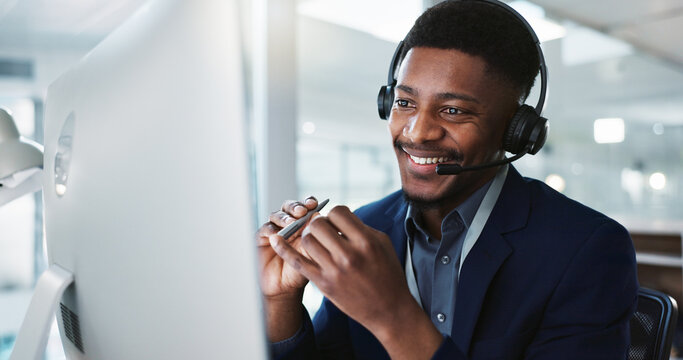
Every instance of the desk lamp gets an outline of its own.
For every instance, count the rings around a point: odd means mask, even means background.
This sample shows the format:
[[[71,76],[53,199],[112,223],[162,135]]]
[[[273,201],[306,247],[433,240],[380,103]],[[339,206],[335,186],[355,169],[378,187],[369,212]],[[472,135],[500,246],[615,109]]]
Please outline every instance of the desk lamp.
[[[23,195],[34,192],[40,189],[41,185],[41,172],[43,165],[43,150],[41,145],[20,136],[17,128],[11,115],[7,110],[0,108],[0,206],[5,204]]]

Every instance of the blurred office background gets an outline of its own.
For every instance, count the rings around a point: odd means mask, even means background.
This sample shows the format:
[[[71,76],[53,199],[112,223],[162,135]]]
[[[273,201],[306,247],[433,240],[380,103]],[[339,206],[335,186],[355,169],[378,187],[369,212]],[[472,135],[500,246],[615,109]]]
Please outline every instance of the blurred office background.
[[[678,0],[535,0],[508,2],[528,18],[542,40],[550,74],[548,98],[544,114],[550,121],[550,136],[544,149],[536,156],[528,156],[514,164],[523,175],[542,179],[563,193],[619,220],[631,230],[680,234],[683,230],[683,103],[683,15],[683,4]],[[421,11],[438,0],[242,0],[247,77],[252,107],[254,158],[257,162],[255,183],[260,191],[259,212],[263,217],[286,196],[330,198],[332,203],[356,207],[379,198],[401,187],[386,124],[377,117],[376,94],[386,80],[388,64],[395,48]],[[48,85],[82,57],[119,24],[145,3],[141,0],[110,1],[100,0],[0,0],[0,105],[11,110],[23,136],[42,142],[44,100]],[[37,277],[44,268],[41,193],[28,195],[0,208],[0,359],[7,359]],[[283,149],[273,148],[263,130],[283,125],[295,130],[272,134]],[[262,92],[271,92],[265,102],[271,109],[279,105],[287,109],[279,119],[277,113],[262,114]],[[280,188],[268,183],[279,165],[290,181]],[[313,288],[306,293],[306,306],[315,312],[321,297]],[[46,359],[61,358],[59,341],[51,341]],[[292,47],[272,51],[273,40]],[[276,51],[286,51],[283,59],[274,58]],[[281,59],[283,66],[264,67],[264,62],[276,65]],[[281,158],[262,158],[269,151]],[[533,91],[529,101],[535,104],[537,93]]]

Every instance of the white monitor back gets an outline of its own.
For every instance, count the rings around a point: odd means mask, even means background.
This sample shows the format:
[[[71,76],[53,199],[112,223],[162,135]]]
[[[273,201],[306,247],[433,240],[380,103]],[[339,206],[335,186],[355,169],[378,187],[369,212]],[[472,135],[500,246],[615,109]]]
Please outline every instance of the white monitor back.
[[[73,272],[76,280],[63,297],[57,319],[68,359],[259,359],[267,357],[253,235],[254,231],[253,206],[247,148],[242,59],[236,2],[223,0],[162,0],[149,3],[87,55],[80,63],[50,86],[46,103],[45,138],[45,220],[48,260]]]

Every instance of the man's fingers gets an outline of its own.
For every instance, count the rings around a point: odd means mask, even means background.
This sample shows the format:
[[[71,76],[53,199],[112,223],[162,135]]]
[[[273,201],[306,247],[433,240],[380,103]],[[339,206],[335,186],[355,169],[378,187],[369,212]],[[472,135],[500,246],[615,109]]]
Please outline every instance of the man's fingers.
[[[274,224],[281,228],[282,228],[288,225],[296,220],[296,218],[288,214],[283,211],[276,211],[272,213],[271,213],[269,217],[269,221]]]
[[[299,218],[303,216],[308,212],[308,208],[301,202],[294,200],[288,200],[283,203],[281,210],[290,215],[294,216],[295,218]]]
[[[341,236],[337,228],[332,225],[327,217],[323,216],[319,216],[312,219],[307,229],[307,230],[311,232],[319,242],[323,246],[332,254],[333,258],[338,260],[346,255],[348,251],[348,241]]]
[[[302,241],[303,251],[305,251],[309,258],[313,260],[317,264],[319,268],[324,268],[333,264],[332,256],[331,255],[327,248],[322,245],[315,236],[310,233],[310,231],[305,231],[302,235]]]
[[[258,230],[256,234],[257,246],[263,246],[269,244],[268,238],[269,236],[278,232],[280,228],[271,222],[269,222],[262,225]]]
[[[311,210],[315,209],[318,205],[318,203],[317,199],[313,196],[308,196],[304,201],[304,205],[307,209]]]
[[[288,200],[283,203],[281,210],[275,211],[270,214],[268,220],[281,228],[283,228],[291,223],[307,214],[309,211],[314,209],[318,206],[318,202],[316,198],[312,196],[309,196],[302,202],[294,200]]]
[[[273,234],[269,238],[270,245],[279,256],[288,264],[307,278],[312,281],[319,279],[319,269],[317,264],[305,257],[297,251],[283,238],[277,234]]]
[[[356,215],[352,213],[348,207],[344,206],[335,206],[328,214],[327,216],[331,224],[343,234],[351,241],[361,239],[365,237],[365,231],[367,227]]]

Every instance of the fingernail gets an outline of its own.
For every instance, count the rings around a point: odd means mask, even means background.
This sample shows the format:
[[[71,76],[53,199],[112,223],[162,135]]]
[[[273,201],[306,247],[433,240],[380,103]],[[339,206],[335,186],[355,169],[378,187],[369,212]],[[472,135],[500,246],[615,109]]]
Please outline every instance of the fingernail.
[[[298,205],[296,206],[295,206],[294,210],[295,212],[300,211],[298,212],[303,211],[305,211],[306,210],[304,206]]]
[[[307,198],[305,201],[305,203],[310,204],[314,204],[315,202],[315,200],[311,198]]]

